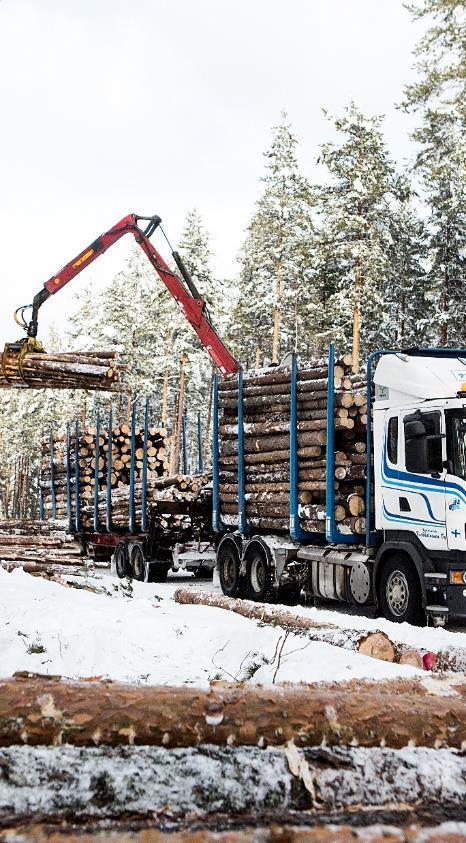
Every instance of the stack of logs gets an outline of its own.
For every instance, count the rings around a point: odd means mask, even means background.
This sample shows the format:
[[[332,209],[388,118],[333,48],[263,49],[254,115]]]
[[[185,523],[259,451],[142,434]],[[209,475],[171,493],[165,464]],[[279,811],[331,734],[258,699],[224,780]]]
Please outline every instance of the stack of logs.
[[[42,352],[27,353],[21,357],[20,352],[7,349],[3,354],[0,376],[0,388],[75,389],[110,391],[121,391],[121,375],[128,367],[118,363],[116,353],[95,351],[49,354]]]
[[[20,566],[32,573],[38,572],[48,567],[57,565],[80,566],[83,562],[80,546],[66,531],[63,522],[50,521],[46,522],[32,519],[14,519],[0,522],[0,565],[9,570]]]
[[[255,528],[282,531],[289,530],[290,391],[291,373],[288,367],[277,367],[260,372],[252,372],[243,377],[244,401],[246,512],[248,523]],[[335,366],[332,374],[335,393],[335,474],[330,480],[335,486],[335,516],[340,532],[362,534],[365,529],[366,428],[367,424],[367,385],[363,377],[352,372],[350,355],[345,355]],[[321,360],[299,369],[297,382],[299,515],[302,528],[311,532],[325,533],[325,499],[327,483],[326,463],[328,362]],[[219,433],[220,509],[223,522],[232,525],[237,523],[238,502],[237,375],[222,381],[219,386]]]
[[[68,516],[67,501],[66,436],[53,439],[48,439],[42,442],[41,474],[40,485],[43,497],[45,518],[51,518],[53,508],[52,487],[51,449],[53,443],[53,475],[56,507],[55,518],[64,518]],[[89,427],[79,432],[78,452],[79,470],[79,492],[80,506],[81,512],[94,497],[96,456],[96,427]],[[131,441],[131,428],[127,423],[112,429],[111,460],[111,490],[127,489],[130,481]],[[169,467],[167,449],[170,443],[166,428],[150,427],[148,432],[147,453],[147,476],[149,481],[165,474]],[[107,475],[109,439],[107,430],[99,433],[98,452],[98,485],[100,493],[105,494],[107,489]],[[140,481],[143,474],[143,463],[144,429],[137,427],[135,433],[135,480]],[[75,499],[74,490],[75,466],[75,434],[73,430],[70,437],[70,469],[72,481],[72,515],[74,516]]]
[[[150,517],[154,519],[157,533],[166,536],[189,532],[192,526],[193,510],[201,507],[211,522],[211,514],[206,512],[210,489],[205,488],[210,484],[211,478],[207,475],[174,475],[149,480],[147,484],[147,507]],[[128,485],[112,490],[111,496],[112,514],[111,518],[113,528],[127,530],[129,517],[130,489]],[[135,522],[136,531],[141,529],[142,505],[142,482],[136,482],[134,492]],[[84,528],[92,527],[94,507],[87,502],[82,511],[82,522]],[[107,508],[106,493],[100,492],[98,506],[100,523],[105,523]]]

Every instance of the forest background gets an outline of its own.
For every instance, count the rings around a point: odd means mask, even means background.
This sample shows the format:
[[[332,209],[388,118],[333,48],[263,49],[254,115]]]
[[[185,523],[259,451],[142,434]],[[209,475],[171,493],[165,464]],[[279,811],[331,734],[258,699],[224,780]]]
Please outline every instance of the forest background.
[[[288,351],[297,351],[302,359],[324,355],[330,341],[341,351],[351,351],[356,366],[362,366],[369,352],[380,347],[444,346],[465,347],[466,215],[466,6],[463,0],[419,0],[408,7],[414,20],[424,19],[429,23],[416,51],[416,81],[406,87],[399,108],[416,115],[415,158],[407,163],[394,161],[384,139],[384,116],[364,114],[352,100],[340,115],[327,115],[334,139],[313,151],[322,174],[317,184],[311,184],[298,165],[298,141],[286,112],[282,112],[272,131],[258,185],[258,195],[238,258],[240,272],[232,278],[217,278],[212,270],[213,244],[202,218],[202,196],[197,208],[187,210],[183,233],[177,247],[205,298],[215,327],[244,368],[279,362]],[[189,469],[196,470],[198,460],[197,429],[199,420],[207,457],[213,372],[210,359],[140,250],[135,246],[125,267],[97,294],[90,283],[80,289],[78,306],[64,333],[52,328],[48,338],[42,338],[47,350],[115,349],[131,369],[120,395],[111,395],[114,418],[126,419],[134,400],[142,410],[144,399],[149,397],[152,421],[172,429],[178,414],[180,375],[184,371]],[[37,513],[40,441],[51,432],[62,434],[67,421],[78,417],[82,425],[93,422],[97,410],[108,411],[111,399],[106,394],[5,392],[0,411],[0,515],[7,517]],[[14,494],[20,477],[24,494]]]

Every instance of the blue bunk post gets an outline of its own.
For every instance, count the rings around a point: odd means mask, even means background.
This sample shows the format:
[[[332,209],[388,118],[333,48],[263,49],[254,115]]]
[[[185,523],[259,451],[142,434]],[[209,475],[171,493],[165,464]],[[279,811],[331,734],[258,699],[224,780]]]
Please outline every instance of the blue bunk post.
[[[182,417],[182,465],[184,474],[188,474],[188,466],[187,443],[187,433],[186,416],[185,412]]]
[[[50,464],[51,486],[52,517],[54,521],[56,517],[56,502],[55,479],[54,454],[54,443],[53,434],[51,431],[50,436]]]
[[[240,367],[238,374],[238,401],[237,405],[238,449],[238,530],[242,535],[246,534],[247,530],[245,487],[244,441],[244,417],[243,394],[243,371]]]
[[[147,397],[145,405],[144,430],[143,453],[142,484],[142,505],[141,528],[144,533],[147,529],[147,484],[148,462],[148,457],[147,453],[148,443],[149,417],[149,400]]]
[[[97,410],[96,424],[95,445],[94,460],[95,458],[94,479],[94,502],[93,525],[95,533],[99,532],[98,499],[99,485],[99,455],[100,451],[99,447],[100,431],[100,414]]]
[[[212,518],[212,526],[214,531],[218,532],[220,528],[219,503],[219,459],[218,436],[218,375],[216,372],[214,376],[213,389],[212,428],[212,477],[213,489]]]
[[[198,411],[197,418],[197,428],[198,450],[198,470],[199,474],[203,474],[204,470],[203,446],[202,435],[202,430],[201,413],[202,412]]]
[[[75,421],[75,446],[74,450],[75,454],[75,530],[79,533],[81,529],[79,487],[80,480],[79,463],[79,427],[78,418]]]
[[[68,528],[71,533],[73,527],[72,510],[71,472],[71,456],[70,452],[71,442],[70,423],[68,420],[66,427],[66,478],[67,500]]]
[[[112,407],[110,406],[108,421],[107,453],[107,480],[106,503],[106,528],[107,532],[112,532],[112,509],[111,486],[112,464],[113,425],[112,412]]]
[[[329,345],[328,366],[327,403],[326,456],[326,540],[333,543],[336,539],[335,504],[335,490],[334,486],[335,464],[334,433],[334,408],[335,404],[334,389],[334,360],[335,356],[333,343]]]
[[[44,520],[44,504],[43,493],[42,489],[40,489],[39,494],[39,516],[40,520]]]
[[[135,460],[135,437],[136,415],[136,401],[133,402],[131,421],[131,445],[130,468],[130,479],[129,502],[129,528],[130,532],[135,532]]]
[[[293,352],[291,367],[290,398],[290,462],[289,467],[290,481],[289,502],[290,522],[289,527],[291,539],[295,541],[302,540],[312,540],[317,534],[302,529],[300,525],[299,516],[299,476],[298,453],[298,419],[297,396],[297,377],[298,373],[297,354]]]

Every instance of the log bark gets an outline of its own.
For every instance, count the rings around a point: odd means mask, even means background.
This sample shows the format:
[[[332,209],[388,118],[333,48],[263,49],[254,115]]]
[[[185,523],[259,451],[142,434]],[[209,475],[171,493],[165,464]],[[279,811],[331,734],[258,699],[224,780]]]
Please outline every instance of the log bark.
[[[23,674],[0,681],[0,745],[64,745],[88,746],[149,745],[169,748],[196,746],[200,744],[260,746],[285,744],[293,740],[297,747],[357,745],[361,747],[403,747],[413,743],[419,746],[460,748],[466,737],[466,678],[448,685],[448,680],[422,679],[383,681],[355,681],[304,686],[263,688],[259,686],[212,684],[208,690],[187,687],[147,686],[107,682],[74,682]]]

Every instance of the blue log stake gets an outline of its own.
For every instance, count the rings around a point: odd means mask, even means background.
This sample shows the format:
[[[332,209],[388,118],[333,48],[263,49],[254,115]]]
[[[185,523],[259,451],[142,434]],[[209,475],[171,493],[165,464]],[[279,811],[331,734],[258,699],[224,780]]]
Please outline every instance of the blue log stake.
[[[51,431],[50,436],[50,464],[51,486],[52,517],[54,521],[56,517],[56,501],[55,478],[54,453],[54,441],[53,434]]]
[[[70,533],[73,529],[72,506],[71,470],[71,455],[70,451],[71,447],[71,439],[70,422],[67,422],[66,429],[66,479],[67,501],[68,526]]]
[[[290,462],[289,466],[290,472],[289,509],[289,527],[291,540],[298,541],[312,540],[318,534],[303,530],[300,525],[299,514],[299,472],[298,449],[298,419],[297,396],[298,364],[297,354],[293,352],[291,360],[290,403]]]
[[[112,407],[110,407],[108,421],[107,452],[107,480],[106,503],[106,531],[110,533],[112,530],[112,506],[111,487],[112,465],[113,428]]]
[[[78,418],[75,421],[75,446],[74,450],[75,460],[75,530],[79,533],[81,529],[80,509],[79,486],[80,482],[79,459],[79,427]]]
[[[332,343],[329,348],[327,400],[327,433],[326,456],[326,535],[327,541],[336,544],[357,544],[362,540],[357,535],[349,534],[342,534],[339,530],[335,518],[335,429],[334,420],[335,398],[334,373],[335,357],[334,346]]]
[[[100,433],[100,414],[97,410],[94,457],[95,461],[94,476],[94,502],[93,525],[95,534],[99,532],[98,496],[99,492],[99,459],[100,449],[99,445]]]
[[[135,438],[136,416],[136,401],[134,401],[132,409],[131,426],[131,446],[130,469],[130,480],[129,503],[129,528],[130,532],[135,532]]]
[[[238,400],[237,409],[238,431],[238,530],[244,536],[247,532],[248,528],[246,516],[245,481],[244,446],[244,416],[243,393],[243,371],[240,367],[238,374]]]
[[[197,428],[198,450],[198,470],[199,474],[203,474],[204,472],[203,443],[202,430],[201,413],[202,412],[198,411],[197,418]]]
[[[213,489],[212,518],[212,526],[214,531],[218,532],[220,528],[219,503],[219,454],[218,431],[218,375],[216,372],[214,376],[213,389],[212,428],[212,477]]]
[[[147,455],[148,443],[149,417],[149,400],[147,397],[145,405],[144,430],[143,453],[142,484],[142,508],[141,527],[144,533],[147,529],[147,484],[148,462],[148,453]]]
[[[182,466],[184,475],[188,474],[188,460],[187,437],[187,426],[186,413],[184,413],[182,419]]]
[[[39,493],[39,516],[40,520],[44,520],[44,504],[43,493],[42,488]]]

